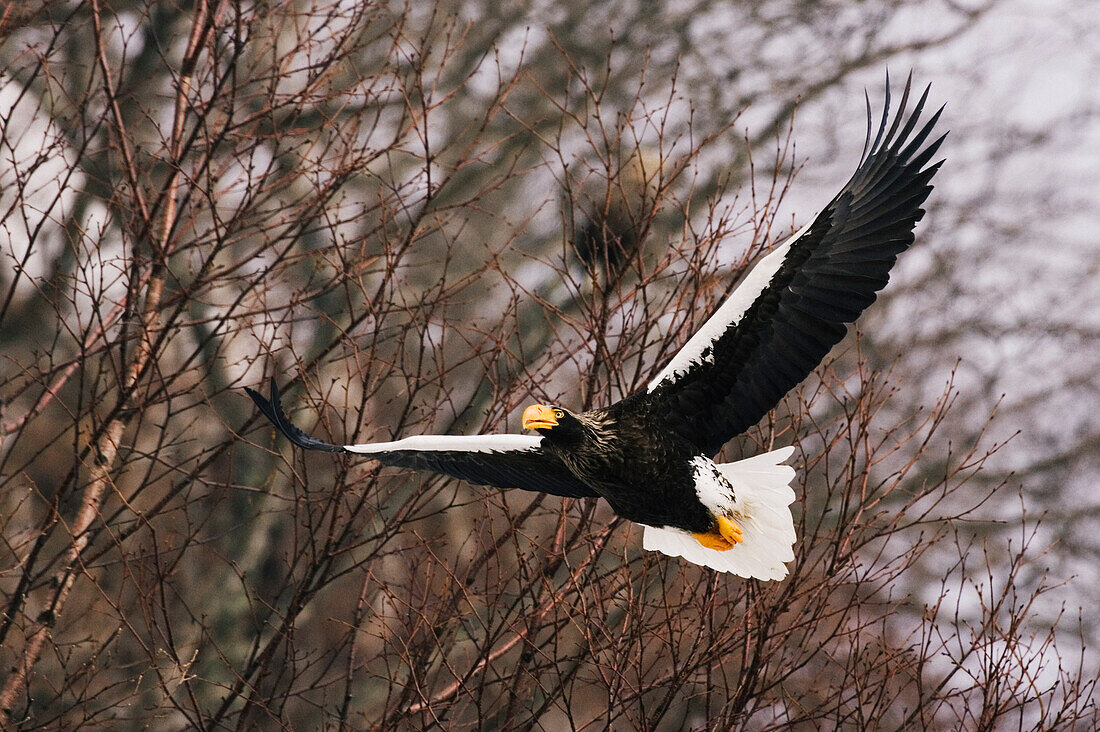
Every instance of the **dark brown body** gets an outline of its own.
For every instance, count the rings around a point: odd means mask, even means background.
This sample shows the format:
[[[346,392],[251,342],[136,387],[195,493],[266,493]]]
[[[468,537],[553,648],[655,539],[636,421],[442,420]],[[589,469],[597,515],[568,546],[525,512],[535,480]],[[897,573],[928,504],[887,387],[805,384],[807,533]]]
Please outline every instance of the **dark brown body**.
[[[635,522],[657,527],[675,527],[691,532],[708,532],[715,521],[696,493],[691,460],[702,454],[698,448],[669,430],[660,416],[643,397],[621,401],[611,407],[575,415],[570,414],[553,430],[541,430],[544,449],[557,455],[578,478],[607,500],[618,515]]]

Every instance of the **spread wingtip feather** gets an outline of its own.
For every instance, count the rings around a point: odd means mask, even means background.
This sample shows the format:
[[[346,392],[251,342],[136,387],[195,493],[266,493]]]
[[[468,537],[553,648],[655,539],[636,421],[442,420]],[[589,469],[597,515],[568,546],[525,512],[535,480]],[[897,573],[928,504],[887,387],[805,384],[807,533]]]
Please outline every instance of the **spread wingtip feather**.
[[[328,443],[308,435],[291,423],[289,419],[282,410],[279,390],[275,378],[269,379],[270,399],[266,399],[257,392],[245,386],[245,391],[268,420],[290,441],[294,444],[305,449],[333,452],[346,452],[345,447]]]

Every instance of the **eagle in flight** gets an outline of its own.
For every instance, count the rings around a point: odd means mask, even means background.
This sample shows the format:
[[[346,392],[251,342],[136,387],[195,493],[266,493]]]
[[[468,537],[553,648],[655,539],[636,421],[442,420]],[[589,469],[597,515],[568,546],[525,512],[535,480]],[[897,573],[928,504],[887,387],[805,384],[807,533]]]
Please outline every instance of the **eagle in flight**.
[[[646,387],[607,407],[576,413],[557,405],[530,405],[523,413],[522,426],[536,435],[416,436],[394,441],[338,446],[315,439],[292,425],[281,408],[277,384],[271,379],[269,400],[249,388],[247,392],[265,416],[294,444],[307,449],[365,455],[387,465],[442,473],[479,485],[539,491],[565,497],[605,499],[619,516],[644,525],[643,547],[748,578],[782,579],[793,556],[795,533],[790,509],[794,469],[784,464],[795,448],[787,447],[726,465],[712,461],[727,441],[753,426],[815,368],[886,284],[897,255],[914,242],[913,229],[924,213],[921,207],[933,187],[929,183],[943,161],[929,164],[945,136],[929,140],[943,107],[922,124],[918,123],[928,96],[928,87],[908,115],[909,81],[891,123],[889,87],[877,132],[868,106],[868,132],[858,168],[837,196],[807,225],[760,260],[725,301]]]

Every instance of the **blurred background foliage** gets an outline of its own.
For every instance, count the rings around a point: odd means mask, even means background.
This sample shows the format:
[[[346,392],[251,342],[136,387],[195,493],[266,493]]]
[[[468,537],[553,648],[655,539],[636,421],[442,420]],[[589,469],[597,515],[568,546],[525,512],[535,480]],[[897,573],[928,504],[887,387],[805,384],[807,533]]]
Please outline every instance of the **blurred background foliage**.
[[[1018,0],[786,0],[719,2],[119,2],[13,2],[0,11],[0,538],[2,708],[14,726],[462,728],[910,727],[1043,728],[1092,724],[1099,626],[1086,614],[1097,578],[1097,314],[1100,25],[1092,5]],[[240,391],[277,378],[300,425],[330,442],[364,442],[419,434],[519,430],[518,412],[533,399],[579,408],[605,404],[645,383],[728,291],[748,262],[813,216],[856,166],[865,130],[864,89],[877,116],[888,66],[895,97],[910,67],[952,129],[917,243],[853,336],[761,425],[726,448],[730,457],[781,444],[798,444],[800,553],[784,583],[750,583],[640,552],[640,531],[616,521],[606,506],[475,488],[461,483],[288,449]],[[577,257],[573,245],[594,220],[605,241],[630,242],[624,265]],[[628,216],[609,215],[634,195]]]

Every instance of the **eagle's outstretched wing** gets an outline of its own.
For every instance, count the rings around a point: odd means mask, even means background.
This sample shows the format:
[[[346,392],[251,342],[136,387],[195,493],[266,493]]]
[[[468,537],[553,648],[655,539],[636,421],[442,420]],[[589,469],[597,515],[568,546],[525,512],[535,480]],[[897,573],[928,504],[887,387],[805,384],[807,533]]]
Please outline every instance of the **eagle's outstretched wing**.
[[[676,431],[711,456],[728,440],[755,424],[791,389],[803,380],[846,333],[845,324],[855,320],[886,284],[897,255],[914,242],[913,229],[924,213],[921,207],[932,188],[929,182],[943,161],[929,166],[944,137],[927,142],[943,108],[918,130],[917,124],[928,95],[927,87],[910,116],[905,114],[911,86],[907,81],[898,112],[889,127],[890,95],[887,87],[885,108],[875,139],[868,102],[868,132],[863,155],[855,174],[826,208],[807,226],[759,261],[733,293],[648,386],[648,397],[657,403]]]
[[[272,378],[270,401],[251,389],[245,389],[261,411],[292,443],[306,449],[367,455],[387,465],[437,472],[459,478],[473,484],[538,491],[566,497],[593,497],[597,494],[573,475],[559,458],[541,448],[542,437],[506,434],[468,436],[417,436],[391,442],[370,443],[340,446],[324,442],[308,435],[291,423],[282,410],[277,385]]]

